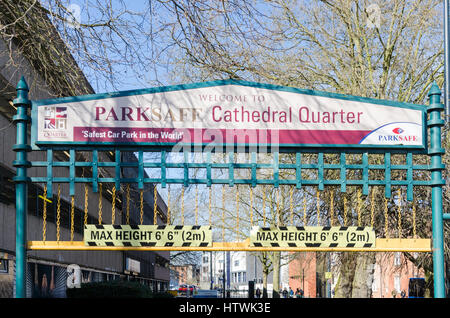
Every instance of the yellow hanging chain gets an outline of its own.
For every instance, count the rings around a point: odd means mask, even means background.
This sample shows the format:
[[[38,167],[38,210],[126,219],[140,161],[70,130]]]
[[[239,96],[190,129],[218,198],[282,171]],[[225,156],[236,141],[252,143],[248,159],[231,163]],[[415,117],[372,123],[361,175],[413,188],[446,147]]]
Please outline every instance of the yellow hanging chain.
[[[58,184],[57,202],[57,241],[61,240],[60,239],[60,195],[61,197],[60,185]]]
[[[212,226],[212,186],[210,186],[209,189],[209,226]]]
[[[294,217],[293,200],[293,194],[294,188],[292,185],[290,188],[290,225],[293,226],[294,220],[293,222]]]
[[[43,236],[43,240],[45,243],[46,237],[46,227],[47,209],[47,200],[46,202],[47,196],[47,185],[44,185],[44,189],[43,198],[44,196],[43,205],[43,231],[42,229]]]
[[[388,229],[388,200],[386,197],[384,200],[384,208],[385,224],[385,238],[389,238]]]
[[[357,196],[357,215],[358,227],[362,226],[361,225],[361,214],[362,202],[361,193],[361,189],[358,189]]]
[[[87,225],[88,217],[88,188],[86,184],[84,184],[84,191],[85,195],[84,200],[84,225]]]
[[[225,185],[222,185],[222,242],[225,242],[225,189],[224,191]]]
[[[198,185],[196,185],[195,190],[196,190],[195,193],[195,225],[198,225]]]
[[[112,189],[112,211],[111,209],[112,213],[111,222],[113,225],[115,222],[115,215],[116,203],[115,205],[116,199],[116,189],[115,184]]]
[[[102,223],[102,183],[100,183],[99,186],[99,195],[98,212],[98,220],[100,226]]]
[[[239,235],[239,187],[237,184],[236,189],[236,232],[237,238]]]
[[[344,226],[347,226],[347,222],[348,208],[347,196],[345,194],[344,197]]]
[[[158,213],[157,206],[157,187],[158,186],[154,185],[154,203],[153,216],[154,216],[153,220],[153,224],[156,225],[157,225],[157,217]]]
[[[71,197],[71,226],[70,241],[73,241],[74,233],[74,218],[75,200],[73,194]]]
[[[129,225],[130,223],[130,184],[127,184],[126,193],[126,197],[127,201],[126,206],[126,224]]]
[[[140,191],[140,225],[144,224],[143,223],[143,216],[144,213],[143,209],[144,211],[143,200],[143,196],[144,192],[142,188]]]
[[[317,224],[319,227],[320,223],[320,193],[318,189],[316,192],[316,201],[317,217]]]
[[[185,189],[183,185],[182,187],[181,198],[182,207],[181,214],[181,222],[183,226],[184,224],[184,193]]]
[[[279,195],[280,189],[278,186],[276,194],[276,222],[277,226],[280,226],[280,214]]]
[[[307,197],[303,196],[303,225],[306,226],[307,219],[306,214],[307,205],[306,204],[306,198]]]
[[[331,226],[334,226],[334,190],[331,190],[330,193],[330,221]]]
[[[252,228],[253,225],[253,187],[250,185],[249,184],[250,190],[250,224]]]
[[[168,192],[167,209],[167,225],[170,225],[171,223],[171,210],[170,193],[170,183],[168,186]]]
[[[263,208],[262,206],[263,212],[263,226],[266,227],[266,196],[265,187],[263,184],[262,188],[263,186]]]
[[[371,199],[371,227],[374,227],[374,220],[375,204],[375,196],[376,188],[374,187],[372,188]]]
[[[398,190],[398,196],[399,200],[398,207],[398,235],[400,239],[402,236],[402,213],[401,215],[402,209],[402,191],[400,187]]]
[[[416,207],[415,200],[413,200],[412,205],[413,222],[413,238],[416,238],[416,233],[417,235],[416,230]]]

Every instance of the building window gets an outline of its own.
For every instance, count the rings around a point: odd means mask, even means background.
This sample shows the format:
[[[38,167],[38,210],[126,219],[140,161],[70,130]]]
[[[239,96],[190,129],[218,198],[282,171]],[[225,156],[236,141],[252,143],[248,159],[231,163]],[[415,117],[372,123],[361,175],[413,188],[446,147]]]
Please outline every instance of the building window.
[[[7,169],[2,166],[0,166],[0,202],[6,204],[15,204],[15,188],[14,184],[15,184],[12,179],[13,178],[15,174],[11,171]]]
[[[8,260],[6,259],[0,259],[0,274],[4,273],[8,273]]]
[[[399,275],[395,275],[394,278],[394,288],[398,294],[399,293],[400,293],[401,288],[400,285],[400,277]]]
[[[400,266],[401,264],[401,252],[395,252],[394,255],[394,265],[396,266]]]

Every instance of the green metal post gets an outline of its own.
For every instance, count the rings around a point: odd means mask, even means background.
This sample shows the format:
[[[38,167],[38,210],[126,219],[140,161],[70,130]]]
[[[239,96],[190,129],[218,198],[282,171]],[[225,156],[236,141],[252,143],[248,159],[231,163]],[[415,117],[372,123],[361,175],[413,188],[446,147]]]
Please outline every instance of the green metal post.
[[[27,183],[29,179],[27,176],[27,167],[31,166],[27,158],[27,153],[32,148],[28,145],[27,138],[27,126],[31,119],[28,115],[28,109],[30,102],[28,99],[28,86],[23,76],[18,83],[17,88],[17,97],[13,102],[17,110],[17,114],[13,117],[13,121],[16,125],[17,130],[16,143],[12,148],[16,153],[16,160],[12,163],[16,168],[16,176],[12,179],[15,181],[16,193],[16,273],[15,281],[16,293],[16,298],[26,298],[26,260],[27,256],[26,251],[26,233],[27,229],[26,225],[27,207]]]
[[[442,178],[442,172],[445,168],[441,158],[445,151],[442,147],[441,136],[441,127],[444,126],[444,121],[441,117],[441,111],[444,110],[444,105],[440,102],[441,96],[441,91],[435,82],[428,93],[430,104],[428,108],[429,118],[427,124],[430,129],[430,147],[428,153],[431,158],[430,168],[431,172],[432,202],[432,225],[433,247],[433,261],[434,283],[434,298],[445,298],[445,283],[444,279],[445,275],[444,252],[443,221],[443,193],[442,188],[445,182]]]

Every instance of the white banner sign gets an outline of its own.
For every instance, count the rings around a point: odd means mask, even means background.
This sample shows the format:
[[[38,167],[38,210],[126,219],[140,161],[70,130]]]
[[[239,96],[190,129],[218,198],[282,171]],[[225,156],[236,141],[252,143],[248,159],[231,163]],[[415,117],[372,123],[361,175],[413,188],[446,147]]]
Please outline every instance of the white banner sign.
[[[262,84],[227,80],[223,81],[106,94],[90,95],[33,102],[33,140],[37,145],[74,143],[82,145],[89,144],[103,145],[136,143],[150,145],[173,146],[177,144],[218,145],[269,145],[282,147],[319,146],[395,147],[424,148],[426,106],[371,99]]]

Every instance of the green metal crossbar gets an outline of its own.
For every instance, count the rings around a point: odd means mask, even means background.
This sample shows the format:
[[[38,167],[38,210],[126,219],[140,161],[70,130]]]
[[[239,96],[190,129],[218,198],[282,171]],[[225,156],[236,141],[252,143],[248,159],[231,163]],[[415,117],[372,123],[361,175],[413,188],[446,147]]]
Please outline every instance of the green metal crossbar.
[[[53,149],[47,149],[47,161],[31,161],[31,167],[46,167],[46,175],[41,177],[31,177],[31,182],[47,184],[47,197],[51,198],[53,194],[52,183],[70,183],[70,195],[75,195],[75,183],[92,183],[93,192],[98,192],[98,183],[114,183],[117,189],[124,183],[136,183],[139,189],[143,189],[146,183],[158,183],[164,188],[169,184],[181,184],[186,187],[192,184],[204,184],[208,186],[215,184],[227,184],[231,186],[238,184],[247,184],[253,187],[260,185],[271,185],[275,187],[282,185],[290,185],[300,188],[304,186],[317,186],[319,190],[324,190],[324,186],[339,186],[341,192],[347,192],[347,186],[362,186],[362,195],[369,195],[369,186],[385,186],[385,198],[391,198],[392,187],[406,187],[407,200],[413,201],[413,186],[431,186],[431,180],[414,180],[414,171],[426,172],[428,178],[430,166],[422,164],[413,164],[413,153],[405,154],[405,164],[392,164],[391,153],[384,153],[384,164],[369,164],[369,152],[362,153],[362,163],[348,163],[347,156],[355,153],[335,152],[339,159],[338,163],[324,163],[324,152],[318,153],[317,158],[317,163],[307,163],[302,160],[303,153],[299,152],[295,154],[295,163],[280,163],[280,153],[272,153],[272,163],[256,163],[257,153],[251,153],[251,163],[234,163],[235,154],[231,152],[227,154],[228,162],[213,162],[211,153],[207,153],[205,162],[190,162],[188,151],[183,154],[184,162],[167,162],[167,151],[161,151],[160,161],[145,161],[144,156],[144,150],[137,151],[137,162],[122,162],[120,149],[102,149],[102,151],[113,152],[114,161],[99,161],[99,150],[92,150],[92,161],[75,161],[75,152],[83,149],[73,148],[66,151],[71,155],[68,161],[55,161]],[[54,177],[53,172],[53,167],[69,167],[69,177]],[[121,168],[137,168],[138,176],[134,178],[123,178]],[[92,177],[84,177],[76,176],[75,171],[76,167],[90,168],[92,172]],[[114,168],[115,177],[103,177],[99,172],[99,168]],[[235,173],[236,169],[247,169],[250,173],[250,178],[236,178]],[[384,180],[369,179],[370,171],[384,171]],[[258,177],[258,169],[272,169],[273,178]],[[215,178],[212,173],[214,169],[221,169],[227,171],[228,178]],[[203,177],[189,178],[191,169],[202,169],[206,172]],[[406,171],[406,179],[396,180],[391,179],[393,171]],[[161,177],[145,177],[145,169],[158,169]],[[166,177],[171,169],[183,169],[183,173],[177,178]],[[296,179],[280,178],[280,170],[290,170]],[[339,171],[339,179],[325,178],[325,171]],[[347,174],[352,171],[362,171],[360,179],[348,179]],[[310,178],[310,174],[305,178],[301,176],[304,171],[317,172],[317,178]]]

